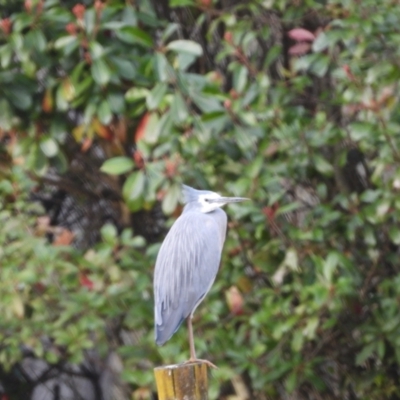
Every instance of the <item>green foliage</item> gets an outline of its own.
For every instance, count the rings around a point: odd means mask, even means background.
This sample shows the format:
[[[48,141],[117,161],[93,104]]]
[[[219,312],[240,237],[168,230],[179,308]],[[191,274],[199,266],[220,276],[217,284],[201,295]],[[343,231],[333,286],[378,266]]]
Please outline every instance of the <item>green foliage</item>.
[[[132,232],[126,230],[119,237],[113,225],[105,225],[102,230],[102,243],[81,255],[70,246],[58,245],[50,245],[45,235],[46,221],[42,210],[37,204],[28,202],[27,196],[31,185],[19,168],[14,168],[8,177],[2,180],[1,195],[16,199],[12,201],[3,201],[0,214],[1,225],[0,238],[2,244],[0,277],[1,282],[0,289],[2,301],[0,307],[3,316],[1,323],[1,340],[5,347],[0,353],[2,366],[8,368],[21,358],[20,347],[21,343],[31,347],[37,356],[45,357],[49,362],[58,362],[62,356],[56,349],[60,347],[67,349],[67,357],[74,362],[82,362],[83,350],[94,346],[102,352],[107,352],[106,341],[106,332],[113,320],[125,318],[127,326],[141,326],[147,324],[145,317],[151,313],[152,308],[148,301],[151,278],[150,270],[145,266],[150,263],[143,238],[138,236],[132,238]],[[54,339],[54,347],[47,348],[43,340],[46,336]],[[141,311],[126,317],[126,308],[134,308]],[[132,293],[132,287],[138,288]]]
[[[133,169],[134,165],[134,164],[133,160],[127,157],[115,157],[108,160],[102,165],[101,170],[102,171],[109,174],[113,174],[117,175],[122,174],[129,171]]]
[[[118,319],[125,330],[143,333],[135,346],[120,345],[117,349],[124,361],[124,379],[137,387],[152,387],[152,365],[181,362],[187,358],[186,333],[184,327],[163,347],[157,350],[152,340],[152,308],[151,277],[157,249],[141,237],[105,224],[100,244],[82,254],[67,245],[56,248],[39,229],[38,216],[45,213],[29,200],[33,177],[38,181],[50,171],[67,172],[71,167],[68,139],[70,131],[83,158],[94,142],[99,144],[107,158],[99,169],[105,174],[118,175],[120,198],[131,212],[153,209],[158,201],[166,215],[176,214],[181,182],[234,195],[252,197],[252,202],[228,207],[231,222],[219,276],[204,304],[195,313],[197,354],[221,366],[212,379],[212,398],[217,398],[221,386],[241,373],[249,378],[253,398],[280,398],[283,390],[298,397],[316,390],[319,397],[337,396],[376,400],[399,395],[397,371],[400,362],[399,263],[400,125],[398,79],[400,9],[391,1],[372,2],[269,1],[235,2],[225,9],[215,2],[179,0],[169,2],[176,15],[191,15],[173,23],[151,1],[93,3],[68,8],[57,1],[49,0],[24,9],[12,7],[0,26],[0,134],[8,132],[15,140],[8,145],[12,172],[2,174],[0,281],[1,338],[0,361],[7,368],[20,358],[19,344],[31,345],[37,355],[55,362],[60,355],[42,346],[41,337],[52,337],[74,362],[82,358],[82,350],[94,346],[105,353],[110,346],[105,330]],[[349,172],[350,155],[355,149],[364,155],[370,173],[362,190],[350,184],[359,168]],[[308,30],[304,40],[292,28]]]

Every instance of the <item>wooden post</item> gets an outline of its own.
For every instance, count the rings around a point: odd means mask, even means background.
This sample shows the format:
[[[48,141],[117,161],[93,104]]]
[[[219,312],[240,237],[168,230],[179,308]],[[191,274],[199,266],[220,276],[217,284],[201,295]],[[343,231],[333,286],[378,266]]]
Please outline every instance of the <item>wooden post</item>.
[[[159,400],[208,400],[208,386],[207,367],[206,363],[196,362],[196,363],[173,365],[154,368],[154,370]]]

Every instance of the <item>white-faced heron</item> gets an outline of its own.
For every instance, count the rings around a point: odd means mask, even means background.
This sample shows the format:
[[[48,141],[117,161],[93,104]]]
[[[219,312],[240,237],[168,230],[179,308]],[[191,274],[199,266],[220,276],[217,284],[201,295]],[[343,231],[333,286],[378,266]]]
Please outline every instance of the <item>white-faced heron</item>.
[[[158,345],[164,344],[177,331],[183,320],[187,319],[190,350],[190,357],[188,362],[205,361],[210,367],[215,365],[205,360],[200,360],[196,357],[193,337],[192,322],[193,313],[209,291],[214,281],[218,271],[227,227],[227,215],[220,207],[229,203],[240,202],[249,199],[236,197],[222,197],[218,194],[210,191],[198,190],[184,185],[183,190],[185,201],[185,206],[181,215],[175,222],[168,233],[161,247],[156,260],[154,280],[154,287],[155,305],[154,309],[155,319],[155,340]]]

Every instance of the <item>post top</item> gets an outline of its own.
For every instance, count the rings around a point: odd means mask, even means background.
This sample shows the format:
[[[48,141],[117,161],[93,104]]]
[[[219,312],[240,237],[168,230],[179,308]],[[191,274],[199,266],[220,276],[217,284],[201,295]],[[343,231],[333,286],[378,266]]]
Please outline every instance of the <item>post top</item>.
[[[188,368],[188,367],[192,368],[197,366],[201,366],[203,365],[207,366],[208,365],[204,362],[198,361],[199,362],[188,363],[184,363],[167,365],[156,367],[154,369],[155,371],[158,370],[174,369],[183,368]]]

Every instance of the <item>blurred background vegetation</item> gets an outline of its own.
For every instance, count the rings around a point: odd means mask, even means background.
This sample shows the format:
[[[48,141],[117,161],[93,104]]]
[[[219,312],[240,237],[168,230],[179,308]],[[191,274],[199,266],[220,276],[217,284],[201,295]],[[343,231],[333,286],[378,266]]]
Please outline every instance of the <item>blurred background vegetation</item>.
[[[0,311],[0,391],[4,399],[155,399],[152,370],[155,366],[181,362],[189,357],[185,327],[160,349],[153,342],[152,275],[156,254],[167,229],[179,214],[180,183],[229,195],[252,197],[253,201],[228,208],[230,223],[220,274],[207,299],[196,313],[194,323],[198,355],[220,366],[211,376],[210,399],[400,399],[400,225],[400,118],[398,81],[400,77],[400,8],[396,1],[354,0],[170,0],[106,1],[0,0]]]

